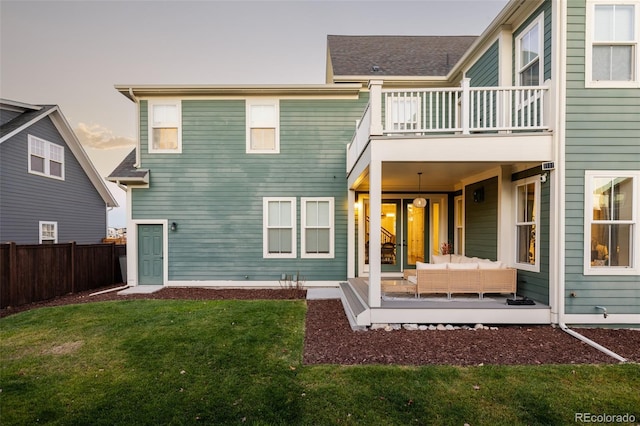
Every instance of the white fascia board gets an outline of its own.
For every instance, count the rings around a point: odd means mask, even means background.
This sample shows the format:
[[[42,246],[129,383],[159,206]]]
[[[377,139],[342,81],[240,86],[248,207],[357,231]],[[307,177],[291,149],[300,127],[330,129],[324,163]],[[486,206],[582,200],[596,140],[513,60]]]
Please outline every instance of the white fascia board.
[[[464,137],[420,138],[408,138],[372,140],[369,145],[374,153],[387,161],[410,161],[477,162],[543,162],[553,160],[553,134],[545,133],[537,134],[477,135]]]
[[[543,0],[530,1],[516,0],[510,0],[510,1],[476,40],[467,50],[467,51],[453,67],[446,78],[450,78],[464,70],[466,65],[476,57],[477,49],[479,49],[489,40],[493,40],[504,25],[510,25],[515,29],[514,23],[524,21],[528,15],[539,7],[543,2]],[[526,10],[518,10],[526,6]]]
[[[21,126],[13,130],[12,132],[8,133],[0,138],[0,143],[4,142],[12,137],[26,129],[42,119],[52,114],[52,113],[59,108],[57,106],[54,108],[52,108],[35,117]]]

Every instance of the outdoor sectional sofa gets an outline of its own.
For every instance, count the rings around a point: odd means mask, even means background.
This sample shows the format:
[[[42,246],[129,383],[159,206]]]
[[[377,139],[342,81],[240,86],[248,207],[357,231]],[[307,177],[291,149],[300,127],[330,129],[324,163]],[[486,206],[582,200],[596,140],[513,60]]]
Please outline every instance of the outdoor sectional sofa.
[[[516,269],[504,266],[499,260],[495,262],[487,259],[472,258],[456,255],[443,255],[441,256],[433,256],[432,263],[417,262],[415,270],[405,270],[404,279],[416,285],[416,296],[420,298],[420,294],[431,293],[436,294],[440,293],[445,294],[450,298],[452,294],[471,293],[477,293],[481,299],[485,293],[512,293],[514,298],[516,297],[516,288],[517,278]]]

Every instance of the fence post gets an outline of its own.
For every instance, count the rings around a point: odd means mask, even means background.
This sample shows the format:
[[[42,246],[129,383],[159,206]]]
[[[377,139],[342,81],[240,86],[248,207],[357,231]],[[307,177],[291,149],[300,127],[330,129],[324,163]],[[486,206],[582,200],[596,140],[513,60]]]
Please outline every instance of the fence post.
[[[8,263],[9,271],[9,295],[10,303],[15,303],[13,295],[18,293],[17,289],[15,288],[18,284],[17,273],[17,247],[15,242],[11,242],[9,248],[9,265]]]
[[[70,245],[70,262],[71,264],[69,269],[71,274],[70,280],[71,282],[71,293],[75,295],[75,279],[76,273],[75,275],[76,257],[76,242],[72,241]]]
[[[115,280],[116,257],[115,248],[115,242],[111,244],[111,251],[110,249],[111,257],[111,269],[110,267],[111,274],[110,281],[110,285],[113,285]]]

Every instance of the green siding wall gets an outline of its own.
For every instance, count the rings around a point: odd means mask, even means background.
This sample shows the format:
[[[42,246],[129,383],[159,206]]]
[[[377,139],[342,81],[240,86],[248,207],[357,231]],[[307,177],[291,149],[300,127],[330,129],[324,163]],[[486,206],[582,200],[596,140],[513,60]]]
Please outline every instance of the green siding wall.
[[[566,310],[568,314],[591,314],[598,313],[593,306],[599,305],[607,307],[609,313],[630,314],[640,314],[640,281],[638,276],[587,276],[583,275],[584,251],[584,190],[586,170],[640,170],[640,89],[619,89],[585,88],[585,1],[569,0],[567,8],[567,102],[566,125],[566,246],[565,250],[566,262],[565,282]],[[578,297],[569,297],[572,292]]]
[[[552,78],[551,72],[552,58],[552,0],[547,0],[513,33],[513,43],[512,68],[514,71],[513,81],[515,85],[517,81],[516,77],[517,67],[515,63],[517,46],[516,39],[520,34],[528,25],[539,17],[540,13],[544,12],[544,52],[543,59],[544,63],[543,82]]]
[[[340,280],[346,278],[347,197],[345,165],[346,147],[354,132],[356,119],[360,118],[367,99],[363,97],[357,100],[280,100],[280,154],[247,154],[245,138],[245,100],[182,100],[183,137],[181,154],[149,154],[147,148],[146,101],[141,102],[141,166],[150,169],[150,188],[133,190],[133,219],[167,219],[178,223],[178,232],[169,232],[169,280],[277,280],[282,273],[299,273],[307,280]],[[300,259],[300,197],[335,197],[335,257],[331,259]],[[263,259],[263,197],[297,197],[297,259]]]
[[[465,187],[465,255],[469,257],[476,257],[497,260],[497,233],[498,201],[498,178],[496,177],[469,185]],[[483,187],[484,195],[484,201],[475,204],[473,197],[473,192]]]
[[[499,74],[498,70],[499,62],[499,43],[497,40],[478,60],[468,71],[466,75],[470,80],[470,85],[473,87],[484,87],[499,86]]]

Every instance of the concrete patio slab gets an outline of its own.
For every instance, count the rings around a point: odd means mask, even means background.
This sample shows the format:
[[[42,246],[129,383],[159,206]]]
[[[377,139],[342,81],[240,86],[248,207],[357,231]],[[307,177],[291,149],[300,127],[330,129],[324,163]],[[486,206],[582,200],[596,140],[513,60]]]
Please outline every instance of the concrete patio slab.
[[[140,285],[136,286],[133,286],[118,292],[118,295],[141,294],[149,294],[154,293],[162,289],[164,287],[161,285]]]
[[[307,295],[306,300],[317,300],[336,299],[340,299],[342,294],[342,290],[338,287],[323,287],[319,288],[307,288]]]

